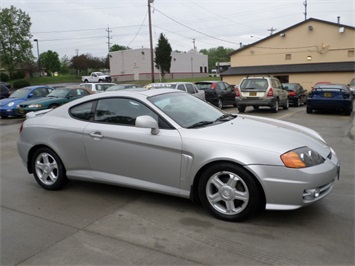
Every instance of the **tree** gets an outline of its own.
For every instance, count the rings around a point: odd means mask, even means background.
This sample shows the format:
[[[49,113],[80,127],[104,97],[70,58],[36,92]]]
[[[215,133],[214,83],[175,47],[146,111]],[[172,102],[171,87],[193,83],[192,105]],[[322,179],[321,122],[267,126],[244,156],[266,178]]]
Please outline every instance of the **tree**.
[[[60,70],[60,62],[58,53],[50,50],[46,51],[48,52],[41,53],[40,58],[41,66],[44,67],[46,71],[51,73],[56,72]]]
[[[209,50],[205,49],[200,50],[200,53],[207,55],[208,55],[208,66],[210,70],[216,68],[216,63],[219,62],[228,62],[230,61],[230,57],[229,54],[233,52],[236,49],[229,48],[225,48],[221,46],[220,46],[216,48],[207,49]]]
[[[65,55],[60,59],[60,64],[61,68],[60,69],[60,73],[65,74],[71,73],[70,72],[70,62],[69,58]]]
[[[111,52],[125,50],[129,50],[132,49],[127,46],[123,46],[116,44],[115,44],[111,46],[110,51]]]
[[[155,49],[155,58],[154,62],[156,63],[156,67],[160,70],[162,78],[164,78],[165,73],[170,73],[171,61],[172,57],[171,55],[172,49],[167,39],[161,32],[157,47]]]
[[[1,65],[9,72],[11,79],[18,67],[30,62],[35,59],[31,51],[32,45],[30,40],[33,36],[30,34],[31,20],[29,15],[19,9],[16,9],[13,5],[9,8],[5,8],[0,11],[0,59]]]

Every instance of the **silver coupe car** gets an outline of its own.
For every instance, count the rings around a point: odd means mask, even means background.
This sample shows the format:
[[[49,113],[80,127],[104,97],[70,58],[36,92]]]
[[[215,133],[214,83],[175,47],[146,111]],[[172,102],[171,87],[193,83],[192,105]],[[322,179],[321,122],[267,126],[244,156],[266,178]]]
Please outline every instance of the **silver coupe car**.
[[[90,95],[66,104],[55,109],[28,113],[20,129],[20,134],[17,145],[19,154],[28,170],[43,189],[54,190],[62,188],[70,180],[82,180],[106,183],[168,194],[191,199],[201,203],[211,214],[220,219],[230,221],[240,221],[265,208],[277,210],[292,210],[316,202],[330,193],[339,174],[340,164],[335,153],[318,133],[308,128],[282,121],[258,117],[229,114],[189,94],[176,90],[162,89],[160,90],[132,91],[126,90],[115,92]]]

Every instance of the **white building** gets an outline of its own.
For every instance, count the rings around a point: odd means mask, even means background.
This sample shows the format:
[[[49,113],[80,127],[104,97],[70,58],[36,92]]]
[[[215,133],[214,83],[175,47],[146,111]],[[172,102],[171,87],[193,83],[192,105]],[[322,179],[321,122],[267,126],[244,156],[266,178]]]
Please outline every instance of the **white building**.
[[[151,60],[150,49],[146,48],[140,49],[126,50],[111,52],[109,53],[110,61],[110,72],[113,82],[118,82],[140,80],[151,80]],[[165,79],[187,78],[204,77],[208,77],[208,56],[201,54],[195,50],[191,50],[187,52],[171,52],[172,59],[170,73],[165,74]],[[160,71],[154,67],[154,80],[160,80]],[[152,56],[155,56],[154,51]]]

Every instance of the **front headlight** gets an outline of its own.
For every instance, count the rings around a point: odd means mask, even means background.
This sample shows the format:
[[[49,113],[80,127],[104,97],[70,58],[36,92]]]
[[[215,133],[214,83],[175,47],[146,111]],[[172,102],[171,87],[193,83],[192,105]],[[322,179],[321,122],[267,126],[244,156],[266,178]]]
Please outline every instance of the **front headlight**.
[[[29,105],[29,108],[40,108],[43,106],[40,104],[33,104]]]
[[[317,165],[322,163],[326,160],[318,154],[318,153],[307,147],[302,147],[288,152],[281,155],[281,159],[285,166],[289,168],[303,168],[312,166]]]
[[[9,105],[7,106],[12,107],[15,103],[14,102],[11,102],[7,104]]]

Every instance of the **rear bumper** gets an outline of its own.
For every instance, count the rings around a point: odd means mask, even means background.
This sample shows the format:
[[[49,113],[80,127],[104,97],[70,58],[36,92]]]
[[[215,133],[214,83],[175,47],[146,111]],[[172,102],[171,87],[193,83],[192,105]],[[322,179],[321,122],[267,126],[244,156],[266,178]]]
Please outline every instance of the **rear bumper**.
[[[350,100],[334,100],[314,99],[308,99],[307,101],[307,105],[309,108],[316,109],[347,109],[351,108],[352,104],[352,101]]]
[[[256,98],[258,99],[252,98],[242,98],[236,97],[235,99],[237,106],[274,106],[276,102],[276,98]]]

